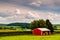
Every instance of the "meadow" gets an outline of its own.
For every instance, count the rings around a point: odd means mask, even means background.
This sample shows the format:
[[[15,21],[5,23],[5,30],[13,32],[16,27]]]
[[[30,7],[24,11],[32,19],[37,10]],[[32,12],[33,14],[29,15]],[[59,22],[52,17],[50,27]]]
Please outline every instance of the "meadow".
[[[56,33],[55,33],[51,35],[42,36],[38,35],[31,35],[33,34],[27,35],[29,34],[25,35],[14,35],[4,36],[0,36],[0,40],[60,40],[60,30],[55,30]],[[20,30],[20,28],[16,30],[7,30],[9,29],[5,30],[0,30],[0,34],[2,32],[14,32],[20,31],[20,32],[25,30]],[[16,33],[14,33],[14,34],[15,34]]]
[[[55,33],[55,34],[43,36],[37,35],[20,35],[8,36],[2,36],[1,35],[0,40],[60,40],[60,33]],[[60,32],[60,30],[55,30],[56,32]]]
[[[22,35],[14,36],[10,36],[0,37],[0,40],[60,40],[60,34],[55,34],[53,35],[46,36],[42,36],[30,35]]]

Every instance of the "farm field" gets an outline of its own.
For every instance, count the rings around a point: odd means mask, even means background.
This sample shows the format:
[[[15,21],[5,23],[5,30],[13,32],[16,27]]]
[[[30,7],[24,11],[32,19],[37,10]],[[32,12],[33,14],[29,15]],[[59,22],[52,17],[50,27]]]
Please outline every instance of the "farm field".
[[[11,36],[13,35],[9,36],[0,36],[0,40],[60,40],[60,33],[56,33],[52,35],[41,36],[33,35],[17,35]],[[0,30],[0,32],[16,32],[16,30],[7,30],[9,31],[5,30]],[[60,32],[60,30],[55,30],[55,32]]]
[[[19,30],[17,30],[0,30],[0,32],[15,32]]]
[[[56,32],[60,32],[60,30],[53,30]]]
[[[42,36],[30,35],[24,35],[14,36],[10,36],[0,37],[0,40],[60,40],[60,34],[55,34],[53,35],[46,36]]]

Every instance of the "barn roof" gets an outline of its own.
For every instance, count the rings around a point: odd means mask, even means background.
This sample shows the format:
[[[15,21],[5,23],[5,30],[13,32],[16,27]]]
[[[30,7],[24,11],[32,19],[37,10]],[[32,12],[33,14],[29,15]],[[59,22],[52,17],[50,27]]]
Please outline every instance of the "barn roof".
[[[49,29],[45,28],[36,28],[42,31],[51,31]]]

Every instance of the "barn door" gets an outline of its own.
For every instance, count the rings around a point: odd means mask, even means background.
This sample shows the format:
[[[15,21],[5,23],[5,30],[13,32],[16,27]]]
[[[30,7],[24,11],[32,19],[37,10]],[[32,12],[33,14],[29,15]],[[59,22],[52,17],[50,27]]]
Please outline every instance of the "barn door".
[[[48,32],[43,32],[43,35],[48,35]]]

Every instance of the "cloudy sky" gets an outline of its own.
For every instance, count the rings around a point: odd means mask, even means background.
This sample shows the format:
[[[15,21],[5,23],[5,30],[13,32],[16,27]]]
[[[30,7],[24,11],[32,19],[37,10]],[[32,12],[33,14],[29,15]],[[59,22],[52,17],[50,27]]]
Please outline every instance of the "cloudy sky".
[[[34,20],[41,19],[45,19],[43,20],[49,19],[54,25],[55,23],[58,24],[60,23],[60,0],[0,0],[0,23],[6,23],[19,22],[30,22]]]

